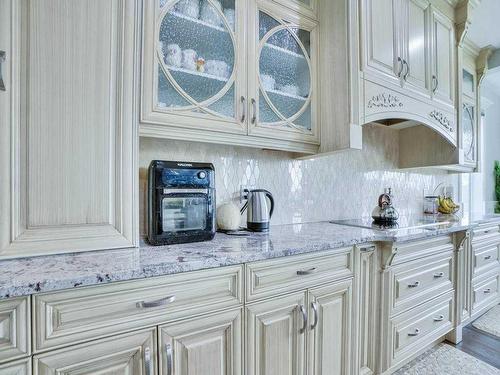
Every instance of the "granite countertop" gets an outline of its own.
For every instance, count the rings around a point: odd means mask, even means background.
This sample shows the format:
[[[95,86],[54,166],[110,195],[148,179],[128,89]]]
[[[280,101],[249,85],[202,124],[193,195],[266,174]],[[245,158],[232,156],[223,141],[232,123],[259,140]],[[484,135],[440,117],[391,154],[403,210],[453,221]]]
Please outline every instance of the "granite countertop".
[[[214,240],[207,242],[153,247],[141,242],[141,248],[120,249],[24,258],[0,261],[0,298],[7,298],[57,290],[151,277],[238,264],[285,256],[329,250],[359,244],[381,241],[401,242],[419,239],[465,230],[486,221],[500,220],[498,217],[484,217],[471,220],[463,219],[438,228],[402,229],[383,231],[378,231],[323,222],[272,226],[269,234],[253,233],[243,237],[218,233]]]

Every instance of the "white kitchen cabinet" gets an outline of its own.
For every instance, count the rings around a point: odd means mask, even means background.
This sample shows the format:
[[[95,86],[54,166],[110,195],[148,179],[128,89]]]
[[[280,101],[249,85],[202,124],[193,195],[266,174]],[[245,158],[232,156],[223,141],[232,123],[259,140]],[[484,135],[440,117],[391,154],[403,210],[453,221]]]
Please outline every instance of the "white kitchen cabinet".
[[[405,63],[401,75],[404,82],[404,86],[409,89],[422,94],[426,97],[430,97],[429,82],[430,60],[431,53],[429,39],[429,32],[430,2],[427,0],[403,0],[403,10],[402,15],[403,19],[402,36],[403,34],[402,47],[403,51],[402,56]]]
[[[303,292],[273,299],[246,307],[246,375],[306,375],[306,336],[308,328],[306,303],[307,295]]]
[[[363,69],[365,73],[387,80],[398,84],[403,67],[400,52],[400,38],[401,8],[402,4],[401,0],[364,0],[363,5],[363,26],[364,30],[363,35],[365,42],[363,53],[364,57],[364,64]]]
[[[435,9],[433,7],[432,12],[432,19],[431,23],[432,27],[431,33],[432,45],[432,52],[431,56],[432,62],[432,85],[433,99],[448,105],[453,106],[455,99],[455,57],[455,37],[453,23],[451,20]]]
[[[30,301],[28,297],[20,297],[4,300],[0,300],[0,363],[23,357],[29,355],[31,350],[30,321],[31,321],[30,310]]]
[[[11,362],[4,364],[0,364],[0,374],[5,375],[31,375],[31,358],[28,358],[17,361]]]
[[[338,375],[351,373],[351,344],[352,340],[351,327],[353,314],[352,303],[352,279],[309,290],[309,340],[308,374],[321,375]]]
[[[238,375],[242,374],[242,309],[227,311],[213,315],[208,315],[159,327],[160,361],[160,374],[167,375]]]
[[[0,258],[61,252],[129,247],[138,245],[137,193],[137,133],[134,86],[135,42],[135,27],[132,21],[136,18],[138,1],[132,0],[34,0],[12,1],[2,0],[0,14],[9,18],[10,27],[6,32],[2,32],[0,50],[6,50],[6,60],[2,69],[8,90],[0,93],[2,113],[0,130],[1,148],[0,209],[2,216],[0,227]]]
[[[249,2],[249,36],[248,45],[250,116],[249,134],[258,136],[306,142],[314,144],[319,142],[318,117],[317,62],[317,54],[318,24],[266,1]]]
[[[239,0],[225,0],[220,3],[210,0],[196,2],[173,0],[149,0],[144,3],[142,89],[140,134],[146,136],[193,140],[271,148],[309,153],[316,152],[319,143],[318,118],[319,96],[316,87],[317,78],[318,26],[314,19],[302,15],[304,9],[310,9],[309,17],[314,17],[313,5],[300,2],[284,1],[285,5],[275,2],[254,0],[247,2]]]
[[[87,374],[117,374],[152,375],[157,374],[157,335],[156,328],[143,330],[75,346],[71,346],[67,348],[41,354],[33,357],[33,375],[54,375],[63,373],[68,375]]]

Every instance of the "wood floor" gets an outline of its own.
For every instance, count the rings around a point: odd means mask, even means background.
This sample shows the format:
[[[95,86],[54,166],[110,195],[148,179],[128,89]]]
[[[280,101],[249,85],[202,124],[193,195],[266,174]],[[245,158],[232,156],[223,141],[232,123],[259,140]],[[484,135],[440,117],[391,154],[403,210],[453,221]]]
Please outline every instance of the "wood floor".
[[[455,346],[457,348],[491,365],[499,369],[500,369],[500,339],[494,336],[474,328],[471,324],[470,324],[463,329],[463,338],[462,342]]]

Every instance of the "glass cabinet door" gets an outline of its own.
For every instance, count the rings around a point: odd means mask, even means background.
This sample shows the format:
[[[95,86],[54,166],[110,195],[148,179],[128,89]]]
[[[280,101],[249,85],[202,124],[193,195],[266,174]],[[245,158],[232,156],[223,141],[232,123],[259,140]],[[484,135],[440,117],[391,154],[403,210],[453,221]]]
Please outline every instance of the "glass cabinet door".
[[[153,111],[160,113],[184,115],[189,118],[200,117],[204,120],[192,125],[202,127],[211,120],[226,122],[232,125],[238,122],[242,128],[243,122],[238,114],[242,85],[245,73],[241,67],[238,46],[238,13],[239,0],[156,0],[155,15],[155,49],[151,57],[154,61],[153,72]]]
[[[472,105],[464,102],[462,110],[462,145],[466,162],[476,162],[476,124],[475,122],[476,120],[475,107]]]
[[[249,78],[249,91],[251,99],[251,118],[250,133],[270,135],[274,132],[279,132],[280,138],[301,139],[314,141],[316,137],[316,116],[317,112],[315,95],[316,59],[315,55],[316,23],[302,20],[300,24],[286,18],[286,12],[280,15],[278,9],[268,10],[261,7],[255,7],[253,14],[254,19],[249,23],[257,28],[249,33],[253,39],[249,43],[250,47],[254,49],[251,56],[255,56],[255,60],[251,65],[251,70]]]

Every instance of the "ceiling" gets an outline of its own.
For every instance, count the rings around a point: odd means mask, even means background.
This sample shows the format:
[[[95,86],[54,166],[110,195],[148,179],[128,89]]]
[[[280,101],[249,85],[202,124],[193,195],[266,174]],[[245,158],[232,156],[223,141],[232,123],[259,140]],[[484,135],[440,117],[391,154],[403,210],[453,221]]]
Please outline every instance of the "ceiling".
[[[497,48],[500,48],[500,33],[498,25],[500,14],[500,0],[481,0],[479,6],[474,10],[472,22],[468,32],[468,38],[478,46],[481,48],[491,45]]]

